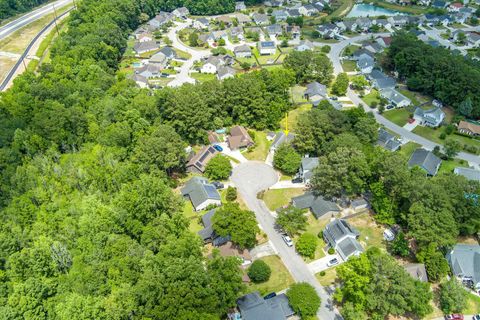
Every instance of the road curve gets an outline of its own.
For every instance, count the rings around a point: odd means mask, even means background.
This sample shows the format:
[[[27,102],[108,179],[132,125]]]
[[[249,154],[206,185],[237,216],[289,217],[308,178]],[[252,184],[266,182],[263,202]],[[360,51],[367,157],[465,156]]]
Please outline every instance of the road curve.
[[[338,320],[342,318],[334,306],[331,296],[327,292],[320,284],[301,257],[296,253],[294,248],[286,246],[281,237],[281,235],[275,228],[275,219],[267,208],[262,200],[257,199],[257,193],[270,187],[278,181],[278,174],[274,171],[272,167],[262,162],[249,161],[251,162],[243,163],[234,168],[231,180],[237,188],[242,198],[250,209],[255,212],[256,217],[263,231],[267,234],[269,239],[277,251],[283,262],[292,275],[296,282],[306,282],[312,285],[319,295],[322,301],[321,306],[317,314],[318,319],[327,320]]]

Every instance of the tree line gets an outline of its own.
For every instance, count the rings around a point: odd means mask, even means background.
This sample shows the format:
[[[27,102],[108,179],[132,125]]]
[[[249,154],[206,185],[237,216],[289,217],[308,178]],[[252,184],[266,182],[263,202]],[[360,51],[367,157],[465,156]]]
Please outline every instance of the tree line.
[[[47,0],[0,0],[0,20],[5,19],[20,13],[26,12],[42,4],[47,2]]]

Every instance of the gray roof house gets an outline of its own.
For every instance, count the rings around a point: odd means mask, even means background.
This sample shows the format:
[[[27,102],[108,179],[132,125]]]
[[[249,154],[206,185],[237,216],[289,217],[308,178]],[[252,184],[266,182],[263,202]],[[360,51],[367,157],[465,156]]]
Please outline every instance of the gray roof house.
[[[135,74],[146,78],[147,79],[158,77],[160,76],[162,68],[162,65],[154,63],[148,63],[134,70]]]
[[[388,89],[381,90],[380,93],[381,96],[389,101],[389,103],[398,108],[406,107],[410,105],[412,102],[411,100],[396,90],[395,89],[387,88]]]
[[[217,77],[219,80],[223,80],[228,78],[232,78],[235,77],[236,71],[236,70],[229,66],[223,66],[219,68],[217,72]]]
[[[442,160],[435,155],[430,151],[426,150],[422,148],[419,148],[414,151],[408,162],[408,167],[410,168],[418,166],[426,171],[428,175],[432,176],[436,175],[441,164]]]
[[[281,294],[269,299],[263,299],[258,292],[253,292],[242,297],[237,300],[237,305],[241,315],[241,320],[285,320],[295,314],[289,303],[288,298],[285,294]]]
[[[205,170],[205,168],[208,163],[218,152],[213,146],[204,146],[201,150],[190,159],[187,164],[186,167],[187,172],[199,173],[203,173]]]
[[[428,282],[428,276],[425,267],[425,265],[420,263],[411,263],[404,266],[405,271],[413,277],[413,278],[422,282]]]
[[[301,40],[299,44],[295,47],[295,50],[300,51],[310,51],[314,50],[314,45],[311,41],[307,40]]]
[[[445,114],[440,107],[435,107],[431,109],[427,110],[425,110],[419,107],[418,106],[415,110],[414,115],[414,119],[418,121],[419,121],[420,126],[421,125],[432,127],[437,127],[441,125],[445,118]]]
[[[175,17],[183,19],[187,18],[188,15],[190,15],[189,9],[185,7],[182,7],[175,9],[172,13]]]
[[[317,106],[321,100],[325,99],[327,96],[327,90],[326,86],[315,81],[315,82],[310,83],[308,84],[306,89],[304,92],[304,97],[310,101],[311,101],[314,106]]]
[[[295,135],[291,133],[290,132],[287,136],[282,130],[281,132],[277,133],[270,147],[270,151],[273,151],[277,149],[281,144],[285,143],[289,143],[293,141],[295,137]]]
[[[286,21],[289,16],[287,11],[286,10],[278,9],[276,10],[274,10],[271,15],[276,18],[274,19],[279,22],[280,21]]]
[[[212,209],[205,214],[201,217],[204,228],[197,233],[202,239],[206,243],[210,243],[217,247],[222,245],[226,243],[231,240],[231,236],[222,237],[216,234],[214,230],[213,231],[213,226],[212,219],[214,215],[216,210]]]
[[[243,44],[245,45],[241,45],[234,48],[234,52],[235,56],[241,58],[248,57],[248,58],[252,56],[252,50],[249,45]]]
[[[172,59],[176,57],[176,52],[169,46],[164,46],[159,52],[163,53],[168,59]]]
[[[253,21],[258,25],[267,25],[265,24],[269,23],[269,19],[267,15],[266,14],[254,13],[252,16]]]
[[[304,183],[309,183],[310,180],[313,175],[313,170],[317,167],[319,162],[319,158],[317,157],[303,157],[301,161],[301,163],[299,171],[299,176],[302,177]]]
[[[374,58],[369,55],[365,54],[361,55],[357,62],[357,66],[361,73],[364,74],[368,74],[372,72],[375,65]]]
[[[379,90],[387,89],[390,88],[394,88],[396,84],[395,79],[392,78],[386,75],[382,72],[380,70],[374,69],[368,76],[373,86]]]
[[[332,215],[340,212],[340,209],[336,203],[325,199],[321,196],[317,196],[312,192],[309,191],[302,195],[292,198],[292,205],[299,209],[310,209],[312,213],[315,217],[317,219],[324,217],[328,217]]]
[[[241,11],[246,10],[246,6],[244,2],[245,1],[237,1],[235,4],[235,11]]]
[[[214,185],[208,183],[208,179],[201,177],[194,177],[189,180],[181,190],[182,195],[190,200],[192,204],[195,211],[203,210],[209,205],[221,205],[221,199],[220,195]]]
[[[480,181],[480,171],[478,170],[473,169],[469,168],[458,167],[454,169],[454,173],[458,175],[464,176],[466,179],[471,180]]]
[[[357,256],[361,254],[364,250],[360,244],[357,240],[360,234],[357,230],[350,225],[346,220],[340,219],[336,219],[328,224],[323,232],[324,239],[331,247],[335,249],[342,259],[346,261],[352,256]]]
[[[475,289],[478,290],[480,289],[480,245],[456,244],[450,252],[447,253],[446,258],[449,263],[453,273],[456,277],[463,281],[471,281]]]
[[[143,42],[137,42],[134,44],[134,48],[133,48],[136,53],[139,54],[155,50],[159,48],[159,45],[155,42],[157,41],[147,41]]]
[[[378,137],[377,144],[383,148],[390,151],[395,151],[399,149],[401,145],[401,142],[393,135],[381,127],[378,132]]]
[[[270,35],[274,35],[277,36],[282,34],[283,30],[281,25],[277,24],[273,24],[266,27],[265,28],[266,32]]]

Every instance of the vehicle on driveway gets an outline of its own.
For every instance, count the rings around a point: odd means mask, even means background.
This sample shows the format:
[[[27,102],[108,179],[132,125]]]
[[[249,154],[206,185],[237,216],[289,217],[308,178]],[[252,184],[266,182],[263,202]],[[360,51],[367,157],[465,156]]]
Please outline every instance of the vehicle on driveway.
[[[447,320],[463,320],[464,318],[465,317],[461,314],[453,314],[449,315],[446,315],[445,318]]]
[[[411,124],[415,122],[415,119],[413,118],[409,118],[408,121],[409,124]]]
[[[293,242],[291,238],[287,235],[285,234],[281,236],[283,237],[282,238],[288,247],[292,247],[293,246]]]
[[[213,144],[214,149],[215,149],[220,152],[224,151],[223,150],[223,148],[219,145],[215,144],[214,146]]]
[[[473,320],[480,320],[480,314],[475,315],[473,316]]]
[[[339,264],[339,260],[336,258],[334,258],[332,259],[327,262],[327,267],[331,267]]]
[[[224,184],[218,181],[214,181],[213,180],[212,185],[214,185],[216,189],[222,189],[224,188]]]
[[[300,177],[296,177],[292,179],[292,183],[296,184],[297,183],[303,183],[303,179]]]
[[[275,292],[272,292],[270,293],[265,296],[264,295],[264,300],[267,300],[273,298],[277,295]]]

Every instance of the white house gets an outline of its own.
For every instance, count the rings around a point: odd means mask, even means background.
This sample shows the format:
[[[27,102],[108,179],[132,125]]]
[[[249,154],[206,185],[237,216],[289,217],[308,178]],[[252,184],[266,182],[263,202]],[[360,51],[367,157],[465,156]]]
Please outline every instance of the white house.
[[[237,58],[249,58],[252,56],[252,52],[251,48],[247,45],[241,45],[234,48],[234,53]]]
[[[202,73],[208,73],[213,74],[217,73],[217,72],[220,67],[225,65],[224,61],[218,57],[216,56],[210,56],[206,61],[202,67],[201,70]]]
[[[258,43],[258,48],[260,55],[274,55],[276,52],[276,46],[274,42],[272,41],[262,41]]]

